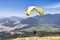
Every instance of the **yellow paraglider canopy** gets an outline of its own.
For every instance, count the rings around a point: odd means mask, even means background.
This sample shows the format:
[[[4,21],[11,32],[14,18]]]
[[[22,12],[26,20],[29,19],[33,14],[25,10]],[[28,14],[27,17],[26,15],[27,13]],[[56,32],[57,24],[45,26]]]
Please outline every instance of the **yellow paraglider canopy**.
[[[29,6],[25,11],[26,15],[29,16],[33,10],[36,10],[42,17],[44,14],[44,13],[43,9],[37,6]]]

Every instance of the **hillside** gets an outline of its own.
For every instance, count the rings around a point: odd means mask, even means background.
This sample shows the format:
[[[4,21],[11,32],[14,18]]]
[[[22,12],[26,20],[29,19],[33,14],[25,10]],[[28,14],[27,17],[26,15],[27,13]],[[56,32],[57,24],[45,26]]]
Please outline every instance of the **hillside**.
[[[35,25],[29,28],[21,29],[21,31],[29,31],[27,32],[35,30],[36,31],[41,31],[50,32],[60,32],[59,29],[60,31],[60,28],[56,28],[55,26],[47,24],[42,24],[38,25]]]

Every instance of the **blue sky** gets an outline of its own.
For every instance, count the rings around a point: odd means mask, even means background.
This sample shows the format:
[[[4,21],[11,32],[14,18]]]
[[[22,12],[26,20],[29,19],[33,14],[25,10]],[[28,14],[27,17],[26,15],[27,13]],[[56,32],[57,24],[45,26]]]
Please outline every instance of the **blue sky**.
[[[57,14],[55,13],[60,14],[60,0],[0,0],[0,17],[5,17],[12,16],[16,16],[27,17],[24,12],[26,8],[26,7],[31,6],[38,6],[44,9],[45,14]],[[33,11],[31,15],[32,16],[38,15],[39,14],[35,11]]]

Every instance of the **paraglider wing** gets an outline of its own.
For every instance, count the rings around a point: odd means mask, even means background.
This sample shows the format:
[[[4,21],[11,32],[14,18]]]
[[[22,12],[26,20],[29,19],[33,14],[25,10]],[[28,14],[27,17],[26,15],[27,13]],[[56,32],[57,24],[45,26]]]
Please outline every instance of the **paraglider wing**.
[[[34,11],[35,6],[32,6],[28,7],[25,11],[26,15],[28,15],[28,17],[33,9]]]
[[[29,16],[33,10],[36,10],[42,17],[44,14],[44,12],[42,8],[35,6],[32,6],[28,7],[25,11],[26,15],[28,15]]]
[[[42,8],[38,7],[35,8],[35,9],[42,17],[44,14],[44,12]]]

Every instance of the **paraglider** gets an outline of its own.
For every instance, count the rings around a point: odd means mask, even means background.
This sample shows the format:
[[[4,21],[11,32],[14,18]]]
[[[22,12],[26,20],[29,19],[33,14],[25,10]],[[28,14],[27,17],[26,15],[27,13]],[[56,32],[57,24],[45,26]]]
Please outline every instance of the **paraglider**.
[[[25,12],[28,17],[34,9],[35,10],[42,16],[44,15],[44,13],[43,9],[37,6],[28,6],[30,7],[26,8]]]

